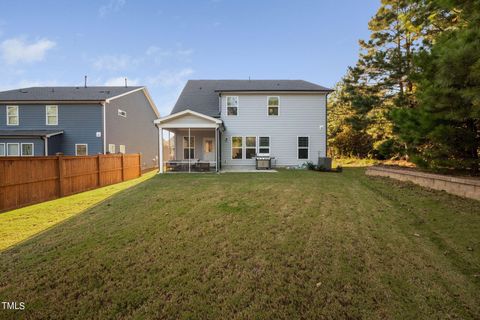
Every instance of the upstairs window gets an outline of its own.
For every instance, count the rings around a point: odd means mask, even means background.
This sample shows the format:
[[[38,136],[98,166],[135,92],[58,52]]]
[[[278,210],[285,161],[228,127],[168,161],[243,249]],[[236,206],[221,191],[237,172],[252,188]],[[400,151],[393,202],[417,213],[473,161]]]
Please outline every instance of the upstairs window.
[[[297,140],[298,155],[298,159],[309,159],[309,137],[298,137]]]
[[[270,96],[272,97],[268,97],[268,115],[271,116],[278,116],[279,114],[279,97],[277,96]]]
[[[127,116],[127,112],[123,110],[119,109],[118,110],[118,116],[120,116],[126,118]]]
[[[18,106],[7,106],[7,125],[19,125],[19,110]]]
[[[242,137],[232,137],[231,154],[232,159],[243,159],[243,155],[242,151],[243,147],[243,141]]]
[[[256,137],[246,137],[246,159],[251,159],[255,157],[256,155]]]
[[[46,105],[46,125],[58,125],[58,106],[56,105]]]
[[[270,137],[259,137],[259,154],[264,155],[269,155],[270,153]]]
[[[238,96],[228,96],[226,97],[227,111],[227,115],[230,116],[237,116],[238,114]]]

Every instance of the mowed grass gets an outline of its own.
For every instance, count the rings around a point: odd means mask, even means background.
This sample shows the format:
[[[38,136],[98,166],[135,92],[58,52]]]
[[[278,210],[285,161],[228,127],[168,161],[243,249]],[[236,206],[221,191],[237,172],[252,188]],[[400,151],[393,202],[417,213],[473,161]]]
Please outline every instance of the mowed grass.
[[[144,181],[154,176],[155,172],[152,171],[139,178],[85,192],[62,198],[2,213],[0,213],[0,251],[19,243],[38,233],[42,232],[51,227],[69,218],[82,212],[117,193]]]
[[[25,301],[26,311],[0,311],[2,318],[158,319],[480,319],[480,202],[465,199],[382,178],[365,177],[363,169],[345,169],[343,173],[324,173],[308,171],[282,171],[278,173],[200,174],[176,174],[157,176],[123,192],[35,237],[0,254],[0,301]]]

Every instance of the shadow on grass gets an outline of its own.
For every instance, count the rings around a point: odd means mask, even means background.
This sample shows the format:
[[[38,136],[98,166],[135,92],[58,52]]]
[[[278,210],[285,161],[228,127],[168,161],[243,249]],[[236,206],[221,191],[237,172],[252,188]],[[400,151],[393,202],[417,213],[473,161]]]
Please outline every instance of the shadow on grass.
[[[0,214],[0,254],[35,237],[69,220],[74,217],[78,216],[114,197],[134,187],[139,185],[155,176],[155,171],[152,171],[139,178],[108,186],[41,203],[17,209]]]

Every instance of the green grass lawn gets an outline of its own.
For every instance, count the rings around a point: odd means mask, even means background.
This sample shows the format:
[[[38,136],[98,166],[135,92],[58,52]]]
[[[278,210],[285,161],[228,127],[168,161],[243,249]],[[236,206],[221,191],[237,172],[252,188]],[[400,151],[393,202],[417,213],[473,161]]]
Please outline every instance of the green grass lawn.
[[[480,318],[480,203],[386,179],[366,177],[363,169],[357,168],[338,173],[324,173],[309,171],[282,171],[278,173],[200,174],[176,174],[157,176],[122,192],[34,237],[0,253],[0,301],[25,301],[26,311],[0,311],[0,318],[64,318],[239,319],[476,319]]]

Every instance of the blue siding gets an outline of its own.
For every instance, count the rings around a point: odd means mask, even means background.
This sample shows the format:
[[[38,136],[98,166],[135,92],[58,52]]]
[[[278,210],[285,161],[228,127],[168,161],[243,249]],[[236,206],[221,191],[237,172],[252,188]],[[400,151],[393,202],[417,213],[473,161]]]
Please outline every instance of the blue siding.
[[[44,154],[44,140],[40,138],[0,138],[0,144],[5,143],[5,150],[7,150],[7,143],[20,143],[18,144],[25,143],[33,143],[34,145],[34,155],[37,156],[43,156]],[[21,153],[21,144],[19,147]]]
[[[103,152],[103,117],[102,106],[99,104],[78,104],[58,105],[58,115],[59,113],[58,125],[54,126],[46,125],[46,109],[44,104],[37,104],[25,105],[19,104],[19,126],[6,126],[6,105],[0,105],[0,129],[25,130],[62,130],[65,132],[60,137],[53,139],[53,137],[49,139],[49,154],[55,154],[55,152],[62,152],[66,155],[75,155],[75,144],[80,143],[84,143],[88,144],[88,153],[92,155]],[[96,137],[96,132],[102,132],[102,137]],[[52,143],[52,148],[50,148],[50,140]]]

